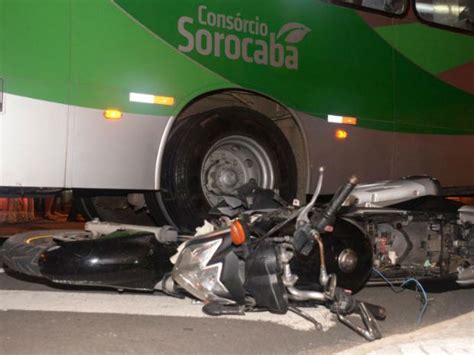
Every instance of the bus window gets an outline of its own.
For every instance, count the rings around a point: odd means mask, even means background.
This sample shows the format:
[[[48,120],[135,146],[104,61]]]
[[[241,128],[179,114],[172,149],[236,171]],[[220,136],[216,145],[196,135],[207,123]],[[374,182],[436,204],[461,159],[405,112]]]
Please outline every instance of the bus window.
[[[352,7],[359,8],[362,10],[366,10],[378,12],[381,12],[388,15],[403,15],[407,7],[407,0],[332,0],[331,2],[335,4]]]
[[[446,26],[460,30],[474,32],[474,0],[416,0],[415,5],[418,16],[424,21],[437,25]]]

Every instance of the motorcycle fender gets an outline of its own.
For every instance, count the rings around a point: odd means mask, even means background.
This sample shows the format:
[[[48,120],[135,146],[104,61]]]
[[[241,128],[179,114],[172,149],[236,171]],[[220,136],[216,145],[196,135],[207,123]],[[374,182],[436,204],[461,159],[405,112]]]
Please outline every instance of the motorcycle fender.
[[[74,241],[56,241],[57,245],[51,248],[42,254],[39,261],[40,271],[47,278],[56,283],[91,286],[108,287],[123,289],[153,290],[155,286],[162,279],[164,274],[169,273],[173,268],[168,258],[176,252],[176,246],[159,243],[153,234],[148,232],[130,233],[123,231],[118,231],[98,239]]]

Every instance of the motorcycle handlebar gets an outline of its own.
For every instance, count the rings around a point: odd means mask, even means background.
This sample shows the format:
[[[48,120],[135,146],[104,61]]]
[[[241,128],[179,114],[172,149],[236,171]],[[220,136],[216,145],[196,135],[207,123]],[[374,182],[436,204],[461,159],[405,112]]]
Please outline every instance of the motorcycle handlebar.
[[[352,176],[347,183],[343,186],[341,190],[336,193],[326,208],[312,225],[318,232],[323,232],[325,228],[333,219],[340,208],[344,202],[349,196],[354,188],[357,184],[358,180],[356,176]]]

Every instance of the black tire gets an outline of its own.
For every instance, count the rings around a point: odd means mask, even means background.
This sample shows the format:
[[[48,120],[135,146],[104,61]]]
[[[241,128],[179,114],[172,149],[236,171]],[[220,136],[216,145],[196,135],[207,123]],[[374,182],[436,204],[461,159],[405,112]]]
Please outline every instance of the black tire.
[[[17,234],[10,237],[4,242],[1,251],[1,255],[4,265],[11,270],[23,274],[35,277],[42,277],[38,263],[41,256],[44,252],[55,245],[53,238],[56,236],[66,235],[79,232],[76,231],[64,230],[62,231],[34,231]]]
[[[0,250],[0,255],[4,265],[11,270],[26,275],[36,277],[42,277],[39,265],[39,261],[43,253],[56,245],[54,238],[62,237],[66,237],[70,240],[72,239],[77,240],[83,238],[90,239],[90,234],[83,231],[73,230],[50,230],[48,231],[35,231],[16,234],[7,239],[3,244]]]
[[[275,188],[279,189],[281,197],[290,202],[296,195],[297,183],[297,175],[296,162],[291,148],[286,138],[277,126],[267,117],[256,111],[241,107],[227,107],[216,109],[185,118],[177,123],[170,134],[164,153],[162,165],[161,189],[160,193],[150,193],[146,195],[147,205],[153,215],[163,213],[167,220],[184,231],[193,231],[195,227],[201,225],[205,219],[209,217],[208,213],[211,207],[203,192],[201,184],[201,169],[205,156],[214,143],[225,137],[238,135],[250,138],[262,146],[271,159],[275,181]]]

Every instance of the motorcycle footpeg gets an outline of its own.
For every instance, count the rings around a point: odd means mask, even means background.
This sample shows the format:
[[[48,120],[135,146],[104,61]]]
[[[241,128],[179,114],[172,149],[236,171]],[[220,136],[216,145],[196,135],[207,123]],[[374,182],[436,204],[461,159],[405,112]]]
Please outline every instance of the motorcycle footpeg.
[[[213,316],[228,315],[245,315],[245,307],[241,305],[233,304],[224,304],[217,302],[210,302],[203,306],[202,310],[205,314]]]
[[[382,335],[380,331],[376,320],[374,316],[363,302],[359,302],[357,309],[355,312],[359,314],[365,327],[365,329],[358,325],[357,325],[351,320],[345,316],[338,312],[337,313],[338,319],[344,324],[366,339],[366,340],[371,341],[382,338]]]

